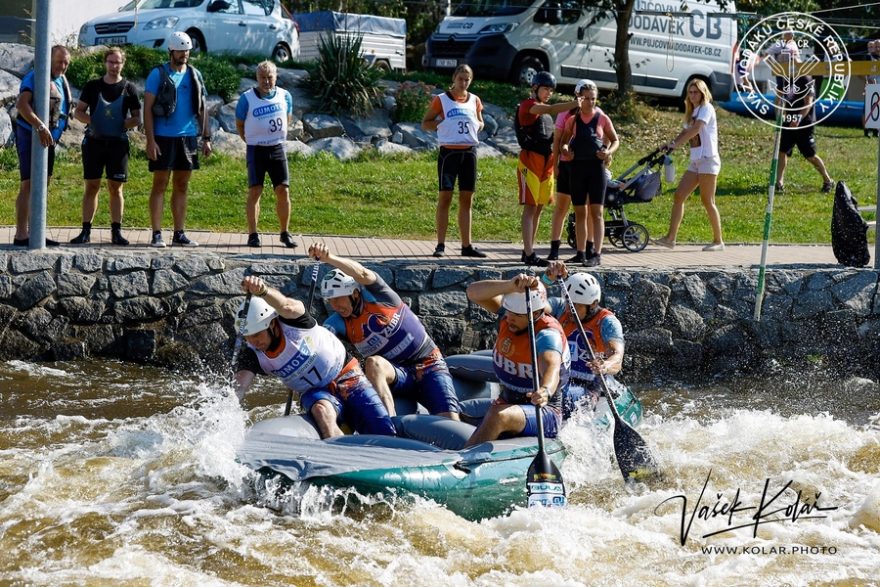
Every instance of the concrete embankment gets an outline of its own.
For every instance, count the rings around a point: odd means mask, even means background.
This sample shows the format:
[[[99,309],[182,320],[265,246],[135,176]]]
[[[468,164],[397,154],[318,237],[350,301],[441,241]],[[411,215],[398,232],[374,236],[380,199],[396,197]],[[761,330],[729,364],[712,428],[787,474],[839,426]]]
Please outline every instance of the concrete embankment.
[[[234,336],[234,316],[242,297],[239,285],[244,274],[257,274],[289,296],[307,299],[311,264],[303,259],[228,257],[205,251],[190,253],[124,252],[97,249],[86,252],[0,252],[0,359],[63,360],[94,356],[185,367],[199,361],[220,364],[229,357]],[[876,271],[816,267],[770,270],[762,320],[753,321],[756,275],[750,268],[622,269],[603,268],[594,272],[603,284],[604,304],[620,316],[627,338],[626,373],[630,381],[664,378],[688,381],[707,376],[775,372],[780,368],[822,365],[840,373],[878,379],[880,348],[880,298]],[[474,280],[512,276],[523,268],[512,266],[455,266],[452,259],[446,265],[417,261],[392,261],[368,263],[409,302],[446,354],[491,347],[495,326],[493,316],[466,300],[465,289]],[[313,310],[321,320],[327,314],[318,292]]]

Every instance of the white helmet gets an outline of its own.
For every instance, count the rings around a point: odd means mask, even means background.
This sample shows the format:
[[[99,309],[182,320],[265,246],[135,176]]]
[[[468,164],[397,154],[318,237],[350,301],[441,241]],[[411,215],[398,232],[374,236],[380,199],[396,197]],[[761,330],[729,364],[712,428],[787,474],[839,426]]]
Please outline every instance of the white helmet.
[[[581,272],[579,273],[574,273],[566,279],[566,288],[573,302],[586,305],[590,305],[599,300],[601,296],[601,288],[596,278],[590,274]]]
[[[510,312],[523,315],[527,314],[527,310],[525,296],[522,292],[505,293],[502,299],[502,307]],[[537,288],[530,289],[528,290],[531,302],[531,308],[533,312],[544,309],[547,303],[547,296],[545,286],[539,282]]]
[[[321,286],[321,294],[324,299],[330,299],[338,297],[349,296],[355,291],[360,289],[358,284],[355,279],[338,269],[334,269],[324,276]]]
[[[181,31],[177,31],[172,33],[168,40],[168,50],[184,51],[193,49],[193,44],[191,38],[187,33]]]
[[[255,296],[251,298],[249,307],[243,331],[242,328],[240,315],[244,308],[245,302],[241,303],[236,321],[236,330],[244,336],[251,336],[268,329],[272,320],[278,316],[276,310],[269,305],[264,299]]]

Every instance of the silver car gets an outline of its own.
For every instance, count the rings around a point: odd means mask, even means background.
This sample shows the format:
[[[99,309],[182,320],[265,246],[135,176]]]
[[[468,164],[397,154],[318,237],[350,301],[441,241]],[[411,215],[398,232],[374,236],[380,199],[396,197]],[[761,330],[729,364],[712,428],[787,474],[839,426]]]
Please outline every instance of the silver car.
[[[268,56],[280,63],[299,54],[298,32],[293,21],[278,0],[133,0],[117,12],[92,19],[81,27],[78,40],[80,46],[137,44],[159,49],[164,48],[171,33],[182,30],[192,37],[194,51],[222,52]]]

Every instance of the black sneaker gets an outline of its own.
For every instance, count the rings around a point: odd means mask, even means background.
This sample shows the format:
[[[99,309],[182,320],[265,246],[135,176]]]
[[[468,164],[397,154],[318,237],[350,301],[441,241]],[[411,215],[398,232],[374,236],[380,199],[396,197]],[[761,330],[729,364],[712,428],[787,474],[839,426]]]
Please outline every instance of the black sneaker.
[[[129,240],[123,237],[120,232],[116,231],[111,231],[111,243],[114,245],[123,246],[127,246],[130,244]]]
[[[557,261],[559,257],[558,258],[558,253],[550,252],[546,258],[547,261]]]
[[[165,248],[166,246],[162,237],[161,231],[155,231],[152,236],[150,246],[154,248]]]
[[[577,264],[583,263],[586,259],[585,254],[581,252],[577,252],[574,256],[566,260],[566,263],[579,263]]]
[[[79,235],[70,240],[70,244],[85,244],[90,242],[90,232],[83,229]]]
[[[59,242],[52,239],[46,238],[45,241],[45,245],[48,247],[56,247],[61,246]]]
[[[247,242],[247,246],[256,248],[261,247],[261,243],[260,238],[258,233],[250,233]]]
[[[14,237],[13,241],[13,245],[16,246],[21,246],[25,247],[29,246],[29,238],[19,239]]]
[[[595,254],[583,262],[583,265],[587,267],[593,267],[601,265],[601,254]]]
[[[828,181],[824,181],[820,191],[823,193],[828,193],[832,191],[834,187],[834,183],[833,179]]]
[[[189,247],[197,247],[199,246],[198,242],[190,240],[185,234],[183,230],[179,231],[174,231],[172,242],[172,246],[176,245],[180,246]]]
[[[486,258],[487,254],[475,248],[471,245],[461,248],[461,256],[467,257]]]
[[[521,253],[521,261],[522,263],[526,263],[527,257],[526,253],[523,250]]]
[[[435,249],[432,254],[433,257],[438,257],[436,258],[443,257],[445,254],[445,244],[443,243],[438,243],[435,248]]]
[[[294,242],[289,232],[285,231],[280,233],[280,241],[284,244],[286,248],[295,248],[299,245],[295,242]]]
[[[544,259],[539,257],[533,252],[531,255],[525,257],[524,263],[528,266],[534,266],[545,267],[549,265],[548,261]]]

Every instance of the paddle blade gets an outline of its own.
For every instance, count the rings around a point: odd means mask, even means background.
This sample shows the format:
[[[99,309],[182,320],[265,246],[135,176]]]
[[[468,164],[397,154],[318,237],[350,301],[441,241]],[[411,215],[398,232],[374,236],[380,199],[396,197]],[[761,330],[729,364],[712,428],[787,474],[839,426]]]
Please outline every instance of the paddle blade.
[[[545,451],[539,451],[528,470],[527,481],[528,507],[563,507],[567,505],[566,489],[560,471]]]
[[[614,450],[619,467],[626,483],[645,481],[659,474],[660,468],[644,439],[629,425],[621,421],[615,423],[613,438]]]

